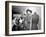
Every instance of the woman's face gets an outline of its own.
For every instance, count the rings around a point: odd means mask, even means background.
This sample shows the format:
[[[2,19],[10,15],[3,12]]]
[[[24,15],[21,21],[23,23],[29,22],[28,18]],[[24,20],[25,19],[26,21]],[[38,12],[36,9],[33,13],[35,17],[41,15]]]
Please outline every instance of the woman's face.
[[[29,15],[31,15],[31,12],[29,11],[26,13]]]

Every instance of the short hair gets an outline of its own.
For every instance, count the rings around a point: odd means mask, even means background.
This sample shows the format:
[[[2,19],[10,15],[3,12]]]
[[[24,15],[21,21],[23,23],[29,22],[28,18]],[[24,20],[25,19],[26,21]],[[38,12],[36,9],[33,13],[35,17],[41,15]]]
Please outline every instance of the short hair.
[[[31,14],[32,12],[32,11],[28,9],[27,8],[26,13],[28,13],[28,10]]]

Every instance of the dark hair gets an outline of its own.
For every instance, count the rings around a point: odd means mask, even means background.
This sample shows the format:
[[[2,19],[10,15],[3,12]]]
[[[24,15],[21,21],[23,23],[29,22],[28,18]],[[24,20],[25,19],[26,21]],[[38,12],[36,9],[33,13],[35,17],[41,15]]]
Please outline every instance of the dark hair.
[[[23,17],[19,17],[22,19],[23,19]]]
[[[32,11],[28,9],[26,11],[27,14],[29,10],[31,14],[32,12]]]

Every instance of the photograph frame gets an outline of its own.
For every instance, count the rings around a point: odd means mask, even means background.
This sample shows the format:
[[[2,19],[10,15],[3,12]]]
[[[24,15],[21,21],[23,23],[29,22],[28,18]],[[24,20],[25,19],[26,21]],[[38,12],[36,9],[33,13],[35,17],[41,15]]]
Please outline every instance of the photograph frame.
[[[14,1],[5,1],[5,34],[6,36],[13,36],[24,35],[28,35],[39,34],[45,34],[45,3],[41,3],[33,2],[26,2]],[[33,33],[21,34],[12,34],[10,35],[9,32],[9,3],[21,3],[32,4],[39,4],[44,5],[44,32],[40,33]]]

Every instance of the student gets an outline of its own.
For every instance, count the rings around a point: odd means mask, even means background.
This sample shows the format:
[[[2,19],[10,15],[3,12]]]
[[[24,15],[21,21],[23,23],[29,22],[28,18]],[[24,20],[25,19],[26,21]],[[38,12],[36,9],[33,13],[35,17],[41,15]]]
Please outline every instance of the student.
[[[38,30],[38,26],[37,25],[39,21],[39,15],[35,12],[33,16],[32,14],[32,25],[31,29],[34,30]]]
[[[29,30],[31,29],[31,19],[32,11],[29,9],[26,10],[26,14],[25,21],[26,29]]]

